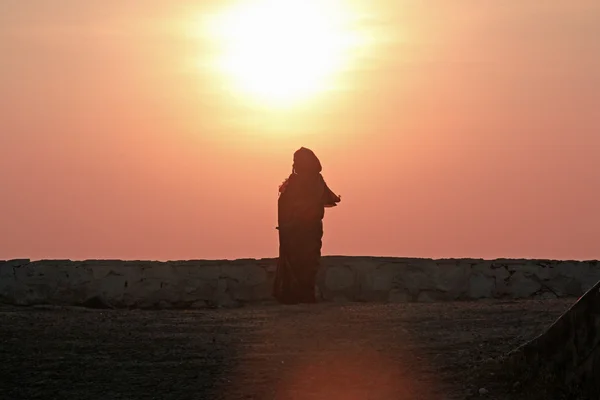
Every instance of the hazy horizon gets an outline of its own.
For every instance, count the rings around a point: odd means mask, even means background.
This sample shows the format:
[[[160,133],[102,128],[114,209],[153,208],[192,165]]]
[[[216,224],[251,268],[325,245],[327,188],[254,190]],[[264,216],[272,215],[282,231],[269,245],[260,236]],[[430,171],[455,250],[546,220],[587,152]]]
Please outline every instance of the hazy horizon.
[[[339,25],[350,32],[338,58],[332,60],[322,74],[309,61],[294,76],[300,83],[308,69],[315,92],[296,105],[263,102],[240,90],[215,66],[223,45],[206,29],[207,19],[239,2],[227,1],[137,2],[109,0],[0,0],[0,254],[0,258],[119,259],[163,260],[269,258],[277,256],[276,206],[278,185],[290,174],[292,153],[301,146],[312,148],[322,161],[325,180],[343,198],[339,207],[326,211],[323,254],[441,258],[532,258],[585,260],[600,258],[600,214],[598,204],[600,189],[600,2],[588,0],[473,2],[337,1],[349,10]],[[311,31],[301,31],[282,51],[286,57],[305,56],[322,40],[317,36],[308,48],[298,45]],[[285,96],[282,86],[293,85],[287,75],[275,76],[267,69],[262,79],[279,79],[267,95]],[[333,35],[323,54],[342,45]],[[251,86],[249,71],[234,71]]]

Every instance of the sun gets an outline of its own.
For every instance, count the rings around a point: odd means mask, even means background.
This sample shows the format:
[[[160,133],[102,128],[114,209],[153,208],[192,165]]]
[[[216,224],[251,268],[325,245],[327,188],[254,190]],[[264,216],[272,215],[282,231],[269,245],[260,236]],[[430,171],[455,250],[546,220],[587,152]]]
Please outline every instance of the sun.
[[[218,71],[226,76],[236,92],[251,96],[254,100],[265,104],[284,106],[301,102],[331,88],[337,73],[347,65],[352,51],[360,39],[349,24],[352,18],[344,2],[327,0],[255,0],[238,4],[214,16],[208,21],[209,37],[215,43],[217,50],[216,66]]]

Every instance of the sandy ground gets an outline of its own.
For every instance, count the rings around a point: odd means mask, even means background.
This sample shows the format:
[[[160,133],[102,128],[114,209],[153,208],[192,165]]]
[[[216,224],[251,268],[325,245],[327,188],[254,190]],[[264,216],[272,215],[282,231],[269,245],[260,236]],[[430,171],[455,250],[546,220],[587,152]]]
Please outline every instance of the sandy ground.
[[[499,302],[493,301],[426,304],[322,304],[310,306],[249,306],[237,309],[182,311],[101,310],[47,307],[29,308],[0,307],[0,399],[299,399],[427,399],[462,399],[467,398],[514,399],[513,384],[486,367],[487,359],[497,357],[540,333],[573,303],[575,299],[559,300]],[[489,391],[484,397],[477,392],[482,386]]]

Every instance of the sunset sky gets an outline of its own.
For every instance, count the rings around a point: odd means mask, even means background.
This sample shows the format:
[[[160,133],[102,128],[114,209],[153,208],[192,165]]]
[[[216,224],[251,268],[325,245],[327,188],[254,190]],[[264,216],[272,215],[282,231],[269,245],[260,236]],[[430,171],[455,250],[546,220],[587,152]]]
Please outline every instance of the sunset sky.
[[[234,259],[277,256],[276,206],[278,185],[290,174],[293,151],[302,146],[312,148],[322,161],[326,182],[343,198],[339,207],[326,212],[323,254],[422,257],[520,257],[584,259],[600,258],[600,8],[599,0],[420,1],[396,0],[290,2],[293,12],[263,1],[63,0],[0,0],[0,258]]]

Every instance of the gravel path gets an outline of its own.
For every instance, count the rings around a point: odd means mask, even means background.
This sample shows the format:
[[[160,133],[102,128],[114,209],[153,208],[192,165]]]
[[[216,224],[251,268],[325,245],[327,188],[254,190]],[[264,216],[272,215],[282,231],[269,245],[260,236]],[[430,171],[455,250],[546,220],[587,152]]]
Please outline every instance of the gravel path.
[[[50,307],[24,308],[0,307],[0,399],[132,399],[216,399],[338,399],[342,400],[367,399],[463,399],[471,394],[479,398],[478,389],[484,386],[489,392],[485,397],[492,399],[511,399],[512,382],[505,382],[484,367],[486,359],[498,356],[540,333],[575,301],[560,300],[497,302],[490,301],[425,304],[322,304],[310,306],[252,306],[236,309],[185,311],[100,310]]]

